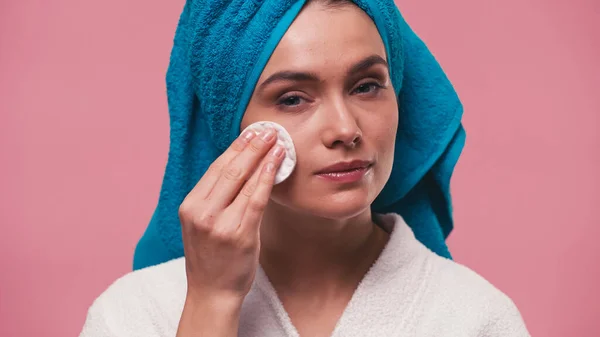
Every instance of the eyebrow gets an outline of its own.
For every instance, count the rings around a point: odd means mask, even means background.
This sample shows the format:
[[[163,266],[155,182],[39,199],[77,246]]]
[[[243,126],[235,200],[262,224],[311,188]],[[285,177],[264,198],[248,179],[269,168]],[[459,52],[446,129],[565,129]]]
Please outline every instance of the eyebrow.
[[[348,70],[347,75],[350,75],[364,71],[375,65],[379,64],[385,66],[387,69],[388,65],[388,64],[381,56],[377,55],[373,55],[368,57],[354,65]]]
[[[270,76],[260,84],[258,90],[260,91],[270,84],[279,81],[301,81],[320,82],[319,77],[315,73],[309,72],[281,71]],[[377,64],[384,65],[387,69],[388,64],[380,55],[372,55],[355,64],[347,70],[347,75],[352,75],[366,70]]]

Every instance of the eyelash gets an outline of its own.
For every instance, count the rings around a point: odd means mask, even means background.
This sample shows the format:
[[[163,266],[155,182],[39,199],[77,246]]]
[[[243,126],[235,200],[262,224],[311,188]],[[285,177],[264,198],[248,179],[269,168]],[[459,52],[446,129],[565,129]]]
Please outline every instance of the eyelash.
[[[285,108],[292,108],[297,106],[299,104],[293,105],[289,105],[285,104],[287,100],[294,99],[307,100],[297,94],[286,94],[278,99],[276,104]],[[353,92],[362,87],[368,86],[368,87],[373,89],[370,92],[361,93],[367,95],[370,94],[377,94],[380,90],[386,87],[376,82],[365,82],[356,87]]]
[[[307,100],[303,98],[296,94],[287,94],[278,99],[277,104],[285,107],[292,107],[297,105],[289,105],[285,104],[287,100],[294,99]]]
[[[375,94],[379,92],[379,90],[384,88],[384,86],[376,82],[367,82],[360,84],[355,90],[365,86],[368,86],[373,88],[375,92],[374,92]],[[371,93],[372,91],[368,92]]]

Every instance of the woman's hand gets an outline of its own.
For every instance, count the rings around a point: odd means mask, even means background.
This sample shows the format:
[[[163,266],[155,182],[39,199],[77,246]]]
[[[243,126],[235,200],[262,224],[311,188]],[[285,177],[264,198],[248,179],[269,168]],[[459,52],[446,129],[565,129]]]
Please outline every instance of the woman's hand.
[[[211,166],[180,206],[179,215],[181,221],[188,285],[186,302],[178,336],[183,336],[182,327],[187,317],[200,310],[205,319],[214,315],[212,323],[219,325],[214,319],[218,320],[228,316],[236,316],[233,312],[239,309],[244,298],[251,288],[258,265],[260,247],[259,228],[264,210],[269,200],[276,173],[284,157],[284,149],[278,146],[273,147],[276,141],[276,130],[268,129],[257,135],[250,131],[241,135]],[[219,336],[211,329],[214,336]]]

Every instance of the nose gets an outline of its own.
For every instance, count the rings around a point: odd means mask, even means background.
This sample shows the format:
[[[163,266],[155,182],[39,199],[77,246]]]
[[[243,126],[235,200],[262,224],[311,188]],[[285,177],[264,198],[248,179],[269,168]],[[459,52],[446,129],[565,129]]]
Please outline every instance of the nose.
[[[323,116],[325,122],[324,125],[325,126],[321,133],[322,143],[329,148],[334,148],[340,146],[350,149],[357,147],[362,142],[362,132],[359,126],[357,117],[352,112],[346,103],[342,99],[329,107],[325,108],[325,112]]]

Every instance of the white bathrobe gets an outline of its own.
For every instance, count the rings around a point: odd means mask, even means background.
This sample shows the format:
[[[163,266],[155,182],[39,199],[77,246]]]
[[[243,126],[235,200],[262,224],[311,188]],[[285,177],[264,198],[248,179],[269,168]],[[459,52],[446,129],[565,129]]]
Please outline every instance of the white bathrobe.
[[[429,250],[415,238],[410,228],[399,215],[392,214],[380,216],[382,227],[391,234],[388,243],[377,260],[362,280],[332,333],[332,337],[407,337],[411,336],[436,337],[445,336],[468,337],[522,337],[529,335],[519,312],[512,300],[476,273],[453,261],[440,257]],[[132,272],[119,279],[95,300],[89,311],[80,337],[175,337],[187,290],[184,257],[158,265]],[[263,270],[259,268],[252,288],[242,306],[238,337],[299,337],[298,333]]]

